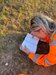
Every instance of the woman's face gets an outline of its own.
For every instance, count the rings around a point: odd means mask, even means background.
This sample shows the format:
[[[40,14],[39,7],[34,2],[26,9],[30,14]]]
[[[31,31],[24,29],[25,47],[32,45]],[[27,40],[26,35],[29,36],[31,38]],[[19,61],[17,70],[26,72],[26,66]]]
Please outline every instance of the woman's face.
[[[43,39],[47,37],[47,33],[41,28],[37,30],[37,26],[36,29],[34,29],[32,33],[34,34],[32,35],[36,35],[35,36],[40,38],[38,39]]]

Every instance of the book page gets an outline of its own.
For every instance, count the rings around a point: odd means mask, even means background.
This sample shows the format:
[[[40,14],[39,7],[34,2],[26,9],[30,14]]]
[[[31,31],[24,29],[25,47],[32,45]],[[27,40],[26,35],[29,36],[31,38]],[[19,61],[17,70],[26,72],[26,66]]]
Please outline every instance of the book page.
[[[22,51],[24,48],[25,50],[25,46],[29,51],[29,52],[34,53],[36,52],[37,46],[39,39],[36,37],[32,37],[32,35],[28,33],[27,34],[21,46]]]

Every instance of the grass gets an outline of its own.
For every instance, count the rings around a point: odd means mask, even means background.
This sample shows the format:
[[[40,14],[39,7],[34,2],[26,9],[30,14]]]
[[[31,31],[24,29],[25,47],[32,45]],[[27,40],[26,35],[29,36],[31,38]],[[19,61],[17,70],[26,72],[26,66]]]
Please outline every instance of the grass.
[[[55,5],[56,7],[56,0],[45,0],[47,1],[43,0],[24,0],[23,2],[20,0],[0,0],[0,4],[4,5],[3,6],[3,10],[1,10],[0,15],[0,19],[4,20],[4,24],[5,28],[4,30],[3,26],[0,25],[0,30],[2,31],[3,28],[4,34],[5,34],[11,31],[11,29],[9,29],[6,27],[10,24],[12,26],[12,31],[19,32],[28,32],[30,29],[30,21],[33,16],[40,14],[42,14],[42,13],[49,16],[54,19],[56,18],[56,10],[55,12],[56,8]]]

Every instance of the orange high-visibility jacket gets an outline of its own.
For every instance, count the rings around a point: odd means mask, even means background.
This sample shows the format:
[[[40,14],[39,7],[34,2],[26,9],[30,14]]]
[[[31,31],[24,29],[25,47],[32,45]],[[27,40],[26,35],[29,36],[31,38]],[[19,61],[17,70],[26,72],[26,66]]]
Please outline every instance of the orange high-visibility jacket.
[[[30,53],[28,56],[32,61],[39,65],[42,65],[46,67],[47,66],[53,65],[56,64],[56,32],[53,37],[51,42],[50,43],[50,50],[48,54],[36,54]]]

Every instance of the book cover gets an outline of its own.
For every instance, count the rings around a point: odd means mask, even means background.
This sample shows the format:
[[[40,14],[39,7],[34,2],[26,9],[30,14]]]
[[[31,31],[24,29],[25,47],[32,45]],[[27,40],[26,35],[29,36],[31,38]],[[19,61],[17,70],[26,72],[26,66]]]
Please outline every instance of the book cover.
[[[24,40],[21,45],[20,49],[23,50],[26,48],[27,48],[29,52],[34,53],[36,52],[37,46],[39,40],[36,36],[32,37],[33,36],[29,33],[28,32]]]

